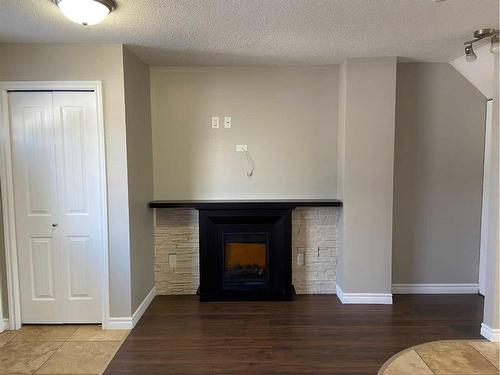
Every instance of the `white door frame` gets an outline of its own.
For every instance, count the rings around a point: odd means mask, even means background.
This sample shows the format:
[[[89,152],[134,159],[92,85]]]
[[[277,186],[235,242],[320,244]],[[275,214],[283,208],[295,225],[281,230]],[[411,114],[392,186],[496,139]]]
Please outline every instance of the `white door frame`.
[[[102,99],[102,88],[101,81],[0,81],[0,176],[1,202],[2,206],[6,265],[8,299],[9,329],[21,329],[21,313],[16,236],[12,155],[11,142],[11,128],[9,118],[9,111],[8,92],[13,90],[40,91],[50,91],[65,90],[69,91],[90,90],[95,91],[96,101],[98,131],[100,172],[102,243],[100,268],[102,297],[102,323],[104,328],[109,327],[109,264],[107,194],[106,172],[105,136],[104,129]]]

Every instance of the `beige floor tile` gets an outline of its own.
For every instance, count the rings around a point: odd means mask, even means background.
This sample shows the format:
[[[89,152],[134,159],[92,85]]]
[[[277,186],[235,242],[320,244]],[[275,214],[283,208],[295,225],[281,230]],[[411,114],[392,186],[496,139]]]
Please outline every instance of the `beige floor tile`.
[[[85,326],[82,326],[76,330],[76,331],[67,341],[120,341],[124,339],[128,332],[128,330],[103,330],[100,325],[89,325]]]
[[[65,342],[59,349],[42,367],[36,374],[87,374],[91,373],[98,374],[102,371],[107,364],[109,360],[115,353],[120,344],[119,342],[103,341],[98,342]]]
[[[470,374],[498,375],[498,370],[477,351],[466,342],[455,342],[449,341],[447,342],[440,342],[430,343],[416,348],[416,351],[429,367],[436,375],[449,374],[459,375],[462,374],[472,375]]]
[[[411,350],[402,354],[391,362],[389,366],[385,370],[382,375],[434,375],[433,373],[417,353],[413,350]]]
[[[0,342],[8,342],[12,340],[17,334],[18,331],[13,330],[10,330],[0,333]]]
[[[489,342],[485,341],[474,341],[468,343],[471,345],[477,350],[491,363],[498,369],[500,369],[500,343]]]
[[[11,341],[66,341],[78,328],[78,326],[70,325],[26,325],[21,328],[16,336]]]
[[[43,363],[49,359],[62,344],[62,342],[12,342],[7,343],[0,348],[0,373],[9,373],[30,374],[36,371]]]

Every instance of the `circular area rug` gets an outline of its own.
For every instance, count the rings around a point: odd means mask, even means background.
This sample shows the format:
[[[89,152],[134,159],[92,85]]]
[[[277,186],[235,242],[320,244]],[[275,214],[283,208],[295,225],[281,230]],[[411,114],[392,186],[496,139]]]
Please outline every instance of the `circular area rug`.
[[[456,375],[461,374],[498,375],[500,368],[499,359],[500,347],[500,343],[494,343],[486,341],[463,340],[455,341],[436,341],[423,344],[409,348],[391,357],[382,367],[379,371],[377,375],[442,375],[451,374]]]

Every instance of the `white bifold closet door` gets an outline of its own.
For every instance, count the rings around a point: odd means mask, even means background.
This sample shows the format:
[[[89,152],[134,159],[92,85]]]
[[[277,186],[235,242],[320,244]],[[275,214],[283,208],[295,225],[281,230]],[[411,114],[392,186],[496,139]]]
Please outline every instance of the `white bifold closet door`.
[[[94,92],[10,92],[9,97],[12,145],[16,230],[22,323],[96,323],[102,321],[101,298],[101,257],[102,241],[99,145],[96,100]]]

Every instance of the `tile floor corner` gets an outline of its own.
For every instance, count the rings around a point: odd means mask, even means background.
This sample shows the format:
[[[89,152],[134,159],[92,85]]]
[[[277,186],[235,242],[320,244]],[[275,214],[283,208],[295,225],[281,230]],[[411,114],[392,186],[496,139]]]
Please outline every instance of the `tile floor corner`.
[[[498,375],[500,372],[500,344],[481,340],[474,341],[458,340],[453,341],[438,341],[422,344],[399,353],[386,362],[379,372],[380,375]]]
[[[102,374],[116,353],[128,334],[129,330],[102,330],[100,325],[27,325],[16,331],[6,331],[0,334],[0,374]]]

